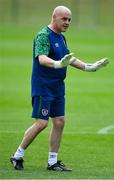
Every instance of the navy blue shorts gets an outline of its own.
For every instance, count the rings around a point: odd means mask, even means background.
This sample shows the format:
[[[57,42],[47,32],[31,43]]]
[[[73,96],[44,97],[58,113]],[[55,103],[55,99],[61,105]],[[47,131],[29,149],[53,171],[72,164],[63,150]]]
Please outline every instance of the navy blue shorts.
[[[36,96],[34,97],[32,97],[32,105],[33,109],[32,113],[32,117],[37,119],[41,119],[48,120],[50,116],[52,118],[60,116],[64,116],[65,110],[65,100],[64,96],[53,97],[52,99],[52,97]]]

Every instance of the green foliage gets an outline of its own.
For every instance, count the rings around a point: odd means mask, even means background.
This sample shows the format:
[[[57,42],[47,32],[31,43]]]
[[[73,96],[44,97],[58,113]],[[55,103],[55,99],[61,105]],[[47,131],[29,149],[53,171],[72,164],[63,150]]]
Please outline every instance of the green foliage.
[[[58,158],[63,160],[67,166],[73,168],[73,172],[69,173],[49,172],[45,169],[47,165],[49,132],[51,127],[51,119],[49,122],[49,127],[40,134],[26,151],[25,160],[25,171],[20,172],[15,171],[10,164],[9,159],[13,152],[14,153],[22,138],[24,131],[35,121],[31,119],[30,77],[31,79],[32,55],[32,40],[37,30],[32,27],[10,26],[12,27],[2,26],[0,28],[2,35],[0,41],[1,52],[0,56],[0,134],[0,178],[3,179],[109,179],[114,178],[114,170],[113,166],[114,162],[112,153],[114,148],[113,138],[114,130],[110,130],[107,135],[100,135],[96,133],[102,128],[113,124],[114,115],[113,110],[114,88],[114,61],[113,63],[114,55],[114,38],[112,30],[97,29],[91,30],[70,29],[68,33],[66,34],[69,48],[77,57],[85,60],[86,61],[92,62],[106,56],[111,59],[111,63],[106,67],[97,72],[93,73],[82,72],[71,67],[69,67],[66,81],[66,126],[65,126],[63,138]]]

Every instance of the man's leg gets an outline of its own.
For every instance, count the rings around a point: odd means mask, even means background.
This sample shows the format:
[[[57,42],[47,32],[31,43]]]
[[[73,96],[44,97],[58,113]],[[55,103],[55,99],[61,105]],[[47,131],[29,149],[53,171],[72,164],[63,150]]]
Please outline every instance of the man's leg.
[[[48,121],[40,119],[38,120],[29,128],[27,130],[24,135],[23,139],[20,145],[21,148],[26,149],[29,145],[40,132],[47,127],[48,123]]]
[[[53,123],[50,135],[50,150],[49,155],[48,164],[52,165],[56,163],[57,163],[57,159],[58,151],[60,146],[62,135],[63,130],[64,126],[64,121],[65,123],[64,118],[64,116],[62,116],[58,117],[52,118],[52,121]]]
[[[52,152],[56,152],[57,154],[60,146],[62,135],[63,130],[65,122],[64,117],[65,116],[62,116],[58,117],[52,118],[53,125],[51,130],[50,137],[50,151]]]
[[[58,153],[62,137],[63,130],[65,122],[64,117],[65,116],[62,116],[58,117],[52,118],[53,124],[51,131],[50,138],[50,149],[48,161],[48,165],[47,169],[49,170],[58,171],[72,171],[72,169],[67,168],[64,166],[65,165],[60,162],[62,161],[58,161],[57,158]]]
[[[36,97],[32,97],[32,106],[33,108],[32,113],[32,117],[36,119],[36,122],[29,128],[27,130],[24,135],[23,139],[20,145],[15,153],[11,158],[12,159],[10,159],[14,166],[14,168],[19,170],[23,169],[23,161],[22,157],[23,159],[25,149],[30,145],[28,144],[31,144],[34,139],[43,129],[47,127],[48,123],[49,115],[50,105],[50,101],[46,100],[46,98],[41,96],[34,96]]]
[[[23,159],[25,149],[30,145],[35,138],[43,129],[47,127],[48,123],[48,121],[46,120],[41,119],[37,120],[30,128],[28,128],[24,135],[23,139],[20,145],[14,155],[15,156],[12,156],[10,160],[11,160],[12,164],[13,164],[15,169],[20,170],[24,169],[23,168],[23,161],[22,157]]]

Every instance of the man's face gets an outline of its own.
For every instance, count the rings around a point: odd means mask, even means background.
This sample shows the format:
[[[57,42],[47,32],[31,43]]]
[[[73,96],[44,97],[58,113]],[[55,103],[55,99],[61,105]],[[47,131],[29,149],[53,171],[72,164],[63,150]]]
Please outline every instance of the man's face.
[[[58,33],[65,32],[66,32],[70,24],[71,20],[71,14],[66,12],[67,13],[60,13],[59,15],[55,15],[54,20],[55,27]]]

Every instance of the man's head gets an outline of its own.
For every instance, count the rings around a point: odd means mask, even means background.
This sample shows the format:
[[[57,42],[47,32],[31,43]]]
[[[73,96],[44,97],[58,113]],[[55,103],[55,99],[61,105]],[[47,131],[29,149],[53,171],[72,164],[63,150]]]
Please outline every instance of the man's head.
[[[66,31],[68,28],[72,17],[72,13],[71,12],[67,7],[63,6],[57,6],[54,10],[52,15],[52,19],[51,26],[55,32],[59,33],[63,32],[67,32]]]

